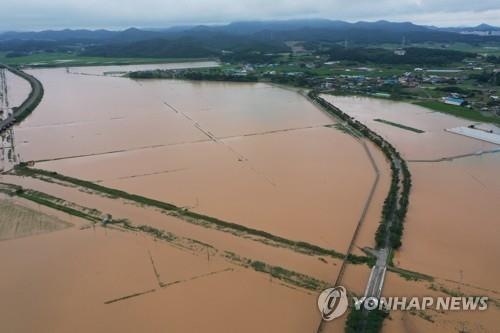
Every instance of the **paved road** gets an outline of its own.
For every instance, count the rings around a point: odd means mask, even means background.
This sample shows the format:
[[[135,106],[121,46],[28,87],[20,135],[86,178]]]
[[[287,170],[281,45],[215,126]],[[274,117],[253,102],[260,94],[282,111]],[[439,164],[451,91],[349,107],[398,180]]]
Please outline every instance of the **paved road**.
[[[346,266],[348,262],[348,257],[351,253],[353,249],[357,236],[365,218],[369,207],[371,203],[380,178],[380,172],[376,163],[366,143],[364,138],[358,139],[358,140],[363,147],[368,157],[373,168],[375,174],[375,178],[367,198],[360,217],[358,221],[357,225],[350,242],[344,258],[341,265],[339,272],[335,281],[334,286],[340,285],[345,271]],[[316,332],[322,332],[325,323],[323,319],[321,319],[318,327]],[[312,103],[316,105],[322,110],[325,109],[313,99],[309,99],[308,95],[305,95]],[[349,127],[350,125],[334,116],[335,120],[344,125]],[[328,116],[333,117],[328,111],[327,114]]]
[[[384,247],[377,250],[370,250],[377,257],[376,263],[373,267],[366,287],[364,296],[368,298],[373,297],[378,299],[381,297],[383,286],[384,286],[385,276],[387,270],[388,258],[392,248],[390,240],[390,232],[387,232],[384,242]],[[388,231],[396,218],[396,211],[399,205],[399,201],[401,197],[402,190],[401,181],[403,179],[401,169],[401,160],[395,155],[391,155],[396,169],[399,174],[400,186],[397,193],[396,204],[386,227]]]
[[[1,82],[1,105],[3,112],[2,120],[0,122],[0,133],[1,141],[0,143],[2,152],[0,158],[0,172],[8,169],[16,164],[18,160],[18,156],[16,154],[14,144],[14,132],[12,128],[16,123],[21,121],[34,110],[41,100],[43,96],[43,86],[36,78],[19,70],[0,63],[0,68],[2,69]],[[6,69],[29,82],[32,90],[24,102],[20,106],[10,109],[7,100],[7,85],[5,75]]]
[[[41,83],[37,79],[32,76],[25,73],[24,72],[3,64],[0,64],[0,67],[7,69],[14,74],[17,75],[26,80],[30,83],[32,90],[28,97],[20,106],[16,108],[14,112],[4,120],[0,121],[0,133],[1,133],[14,125],[23,115],[33,110],[37,106],[41,99],[43,95],[43,87]]]
[[[376,263],[373,267],[366,287],[364,296],[368,298],[371,297],[380,298],[382,291],[384,283],[387,267],[388,249],[384,248],[377,251],[371,251],[376,255],[377,259]]]

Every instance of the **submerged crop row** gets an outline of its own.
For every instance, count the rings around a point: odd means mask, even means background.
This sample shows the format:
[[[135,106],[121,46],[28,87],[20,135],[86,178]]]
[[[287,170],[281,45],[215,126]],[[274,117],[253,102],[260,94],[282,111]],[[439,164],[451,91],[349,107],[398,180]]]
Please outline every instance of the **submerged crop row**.
[[[137,195],[128,193],[124,191],[107,187],[91,182],[59,174],[59,173],[28,167],[26,163],[20,163],[14,170],[15,174],[22,176],[27,176],[39,179],[44,181],[59,180],[77,186],[95,191],[111,198],[119,198],[134,202],[138,204],[161,209],[166,212],[185,221],[202,226],[211,228],[230,233],[237,236],[250,236],[251,239],[272,246],[287,248],[299,253],[308,255],[327,256],[338,259],[345,259],[355,264],[365,264],[372,265],[374,262],[374,258],[369,256],[360,256],[352,254],[346,255],[331,249],[327,249],[314,244],[302,241],[292,240],[260,230],[251,228],[240,224],[221,220],[217,218],[194,212],[184,208],[178,207],[176,205]]]
[[[212,256],[218,253],[223,259],[231,263],[263,273],[268,274],[272,277],[280,280],[290,285],[313,291],[317,291],[325,288],[329,284],[314,277],[287,269],[279,266],[274,266],[264,262],[243,257],[231,252],[226,251],[220,252],[211,245],[194,239],[178,236],[168,231],[160,229],[147,225],[136,225],[125,219],[115,219],[109,218],[103,226],[111,225],[125,230],[143,233],[176,246],[193,252],[210,251]],[[1,184],[0,192],[12,196],[17,196],[36,203],[89,221],[95,224],[102,220],[103,213],[95,209],[88,208],[45,193],[29,189],[25,189],[18,185],[6,184]]]

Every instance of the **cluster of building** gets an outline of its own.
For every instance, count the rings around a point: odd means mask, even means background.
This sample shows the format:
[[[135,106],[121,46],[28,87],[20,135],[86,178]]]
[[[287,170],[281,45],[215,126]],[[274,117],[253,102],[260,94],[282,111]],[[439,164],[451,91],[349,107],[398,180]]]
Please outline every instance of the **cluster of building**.
[[[323,90],[345,92],[357,94],[366,94],[387,97],[400,92],[400,88],[423,88],[432,90],[432,86],[438,87],[455,86],[459,85],[468,78],[466,73],[472,69],[477,70],[482,69],[477,62],[473,61],[465,64],[463,68],[451,69],[426,69],[418,67],[398,75],[384,75],[383,71],[377,68],[369,67],[338,68],[339,62],[335,61],[322,62],[317,59],[308,62],[294,63],[287,63],[284,68],[279,64],[248,64],[235,68],[223,70],[225,74],[237,76],[255,75],[267,78],[281,77],[300,78],[301,82],[310,87]],[[435,99],[449,105],[474,107],[473,109],[500,114],[500,103],[496,91],[492,91],[490,96],[477,96],[473,97],[463,94],[452,92],[448,94],[444,90],[442,96]],[[313,69],[324,68],[325,67],[337,68],[336,72],[343,71],[343,74],[327,76],[310,73],[319,73]],[[282,71],[286,67],[296,69],[293,71]]]

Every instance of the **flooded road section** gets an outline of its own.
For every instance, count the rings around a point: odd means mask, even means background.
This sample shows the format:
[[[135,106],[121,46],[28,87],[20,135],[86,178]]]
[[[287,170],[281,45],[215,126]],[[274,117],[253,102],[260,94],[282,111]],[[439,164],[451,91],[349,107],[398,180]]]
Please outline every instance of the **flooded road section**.
[[[440,158],[489,150],[497,150],[500,146],[442,131],[443,129],[455,126],[468,126],[471,122],[406,104],[375,99],[328,96],[328,99],[344,111],[370,126],[390,141],[409,162],[413,185],[401,248],[394,258],[394,263],[408,269],[423,272],[434,276],[465,283],[492,290],[500,291],[500,268],[496,263],[500,254],[500,227],[499,222],[500,208],[498,204],[500,200],[500,152],[464,157],[442,161]],[[378,118],[424,130],[426,133],[417,133],[375,121]],[[426,160],[438,160],[435,162],[423,162]]]
[[[345,251],[375,176],[368,157],[361,144],[354,138],[334,128],[325,127],[335,122],[298,93],[264,84],[201,83],[164,80],[136,81],[124,78],[68,74],[64,69],[30,70],[45,86],[45,97],[35,113],[16,130],[19,151],[24,160],[41,161],[35,166],[71,176],[99,182],[104,185],[183,206],[202,213],[283,236]]]

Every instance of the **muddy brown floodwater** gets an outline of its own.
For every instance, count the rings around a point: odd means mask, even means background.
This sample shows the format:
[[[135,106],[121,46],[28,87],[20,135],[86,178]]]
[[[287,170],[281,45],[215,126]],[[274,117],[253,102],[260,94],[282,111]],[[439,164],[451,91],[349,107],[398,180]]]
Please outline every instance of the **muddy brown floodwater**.
[[[73,220],[76,228],[41,235],[0,242],[0,260],[2,267],[0,278],[0,317],[2,321],[2,330],[6,332],[158,332],[162,331],[191,332],[200,330],[217,332],[226,331],[254,332],[270,329],[274,331],[304,331],[316,321],[315,296],[305,292],[284,287],[277,283],[270,282],[267,276],[228,263],[215,257],[207,261],[206,257],[194,255],[149,238],[111,229],[93,228],[78,220]]]
[[[68,74],[64,69],[30,70],[44,84],[46,94],[38,109],[16,132],[19,152],[24,160],[43,160],[37,167],[56,171],[67,175],[99,182],[104,185],[183,206],[202,213],[290,238],[307,241],[341,251],[345,251],[375,176],[367,155],[360,143],[352,137],[334,128],[324,127],[335,122],[298,93],[265,84],[204,83],[163,80],[146,80],[136,81],[124,78]]]
[[[312,104],[299,92],[265,84],[192,82],[164,80],[133,80],[116,76],[121,72],[159,67],[155,65],[136,66],[64,68],[28,70],[44,84],[45,95],[37,110],[16,129],[16,148],[23,161],[37,161],[35,166],[167,202],[195,211],[293,240],[300,240],[345,253],[376,177],[374,166],[360,140],[334,127],[336,121]],[[208,258],[205,252],[192,252],[155,239],[148,235],[95,226],[66,214],[19,200],[17,204],[37,209],[75,225],[69,229],[0,243],[0,261],[7,272],[0,277],[0,291],[10,302],[0,302],[0,316],[7,330],[52,332],[79,331],[162,331],[253,332],[258,331],[301,332],[314,330],[320,322],[316,302],[317,292],[290,285],[270,275],[237,265],[217,255]],[[157,210],[116,199],[107,198],[59,184],[4,174],[2,181],[33,189],[128,220],[135,225],[143,224],[212,246],[218,254],[228,252],[313,277],[328,285],[335,281],[341,262],[338,258],[310,255],[256,241],[248,237],[191,224]],[[360,234],[357,246],[373,246],[372,232],[376,227],[387,188],[387,163],[380,152],[368,143],[367,148],[373,156],[382,176],[365,220],[367,231]],[[360,293],[369,273],[368,267],[353,267],[348,272],[350,287]],[[167,64],[167,68],[179,68],[186,65]],[[342,328],[345,318],[334,324]]]
[[[157,65],[123,66],[39,69],[27,71],[42,82],[46,94],[35,112],[15,129],[16,150],[23,161],[34,161],[37,167],[148,197],[292,240],[299,240],[345,253],[365,205],[368,210],[355,243],[355,254],[364,255],[360,248],[372,245],[390,180],[390,170],[384,156],[374,145],[339,130],[336,121],[308,101],[300,92],[262,83],[226,83],[161,80],[133,80],[117,76],[126,71],[162,67]],[[32,213],[38,211],[45,221],[56,221],[65,228],[32,227],[35,236],[12,238],[12,228],[7,230],[11,239],[0,241],[0,295],[0,322],[7,331],[20,332],[114,331],[233,332],[295,332],[314,331],[319,323],[315,290],[301,288],[222,255],[229,253],[313,277],[328,285],[335,281],[341,265],[339,258],[298,253],[294,248],[276,246],[241,233],[225,231],[180,219],[161,210],[120,199],[105,197],[74,186],[2,174],[0,181],[32,189],[127,220],[134,225],[146,225],[175,235],[174,239],[195,239],[196,249],[154,238],[147,233],[94,225],[77,217],[19,199],[9,199],[9,214],[21,214],[34,227]],[[469,125],[466,121],[406,104],[370,99],[327,96],[334,104],[374,129],[393,143],[408,161],[413,177],[413,188],[401,251],[396,252],[395,265],[434,276],[434,283],[407,281],[390,272],[384,293],[423,294],[458,288],[473,295],[486,290],[491,297],[498,297],[498,214],[500,154],[493,153],[444,161],[440,159],[494,149],[495,145],[446,132],[446,128]],[[394,319],[383,324],[386,332],[426,332],[431,327],[452,331],[460,321],[456,315],[419,316],[394,314]],[[365,265],[348,265],[342,282],[353,294],[362,295],[371,270]],[[498,326],[498,310],[494,308],[485,316],[467,316],[467,327],[488,330]],[[373,120],[378,118],[423,130],[420,134]],[[324,327],[328,333],[343,330],[346,316]],[[163,68],[211,66],[215,63],[169,64]],[[373,199],[367,203],[368,195],[375,183]]]
[[[498,148],[498,145],[476,140],[446,132],[445,129],[469,125],[476,123],[470,121],[437,112],[418,106],[406,103],[398,103],[381,99],[358,97],[341,97],[325,96],[328,100],[333,101],[335,105],[365,124],[375,131],[383,136],[390,142],[402,153],[406,160],[435,159],[470,153],[485,150]],[[374,120],[380,119],[407,126],[424,131],[424,133],[417,133]]]
[[[28,81],[25,80],[7,70],[5,70],[7,84],[9,108],[15,107],[21,105],[23,101],[27,98],[31,90],[31,87]]]
[[[395,254],[394,263],[400,267],[428,274],[439,279],[449,289],[455,292],[461,288],[476,288],[467,295],[487,294],[496,300],[500,294],[500,267],[497,263],[500,255],[500,176],[500,146],[446,132],[443,129],[459,126],[469,126],[472,122],[407,104],[369,98],[324,96],[332,103],[387,138],[409,162],[413,185],[401,249]],[[488,314],[482,315],[464,314],[463,324],[456,314],[434,320],[441,331],[456,331],[464,328],[479,331],[492,332],[499,326],[498,307],[491,303]],[[394,320],[387,324],[387,332],[417,332],[428,331],[432,323],[416,316],[398,314],[397,325]],[[422,130],[426,133],[417,133],[375,121],[379,118]],[[388,279],[384,294],[395,292],[401,284]],[[440,158],[464,155],[473,155],[444,161]],[[412,287],[406,286],[405,291],[398,294],[412,293]],[[488,151],[498,151],[480,155],[474,153]],[[423,295],[430,292],[424,288]]]

